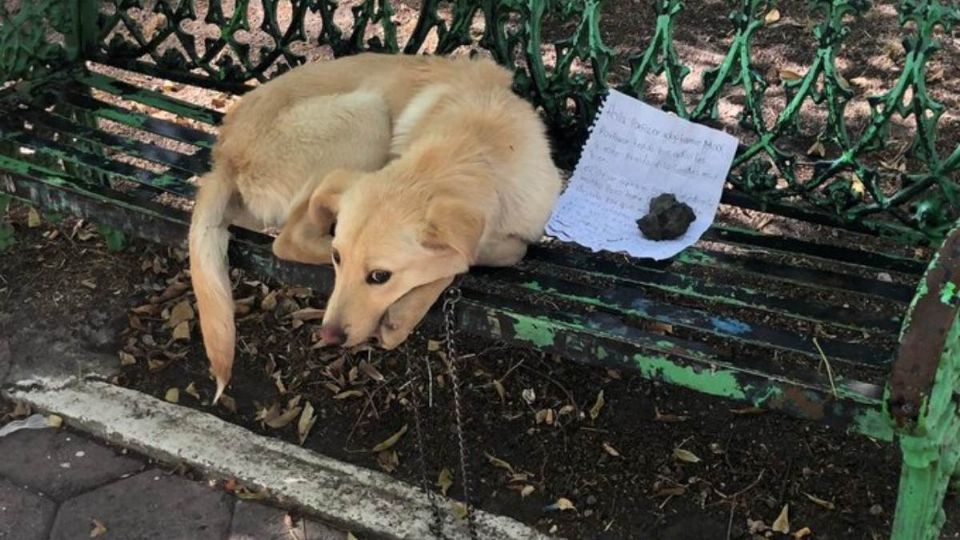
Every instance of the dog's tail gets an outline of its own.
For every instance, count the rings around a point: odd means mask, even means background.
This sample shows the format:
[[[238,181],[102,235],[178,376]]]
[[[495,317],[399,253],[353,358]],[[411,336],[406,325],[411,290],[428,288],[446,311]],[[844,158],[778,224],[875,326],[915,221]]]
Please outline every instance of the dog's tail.
[[[234,360],[236,332],[234,320],[234,305],[227,261],[231,202],[237,190],[232,179],[214,170],[202,178],[192,216],[189,238],[189,248],[191,277],[196,298],[204,344],[217,387],[213,403],[218,401],[230,379]]]

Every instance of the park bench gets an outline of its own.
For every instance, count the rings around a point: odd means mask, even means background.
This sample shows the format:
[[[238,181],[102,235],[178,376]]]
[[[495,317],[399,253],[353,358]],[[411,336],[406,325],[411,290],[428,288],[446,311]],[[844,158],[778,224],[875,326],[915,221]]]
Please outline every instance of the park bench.
[[[52,212],[77,214],[115,231],[169,245],[184,246],[195,177],[207,171],[222,106],[175,98],[165,87],[200,87],[233,96],[309,58],[340,56],[368,49],[392,53],[459,53],[475,46],[516,69],[516,90],[542,108],[556,142],[558,162],[569,167],[607,87],[642,96],[650,75],[666,79],[664,106],[684,117],[716,126],[717,104],[736,87],[743,105],[741,143],[723,203],[769,219],[778,233],[724,219],[714,225],[700,243],[668,261],[641,260],[545,241],[514,269],[477,269],[464,279],[456,316],[461,329],[600,366],[635,369],[647,378],[805,418],[902,446],[903,461],[893,538],[935,539],[943,520],[942,502],[960,456],[960,418],[956,404],[960,370],[960,234],[953,229],[960,212],[960,144],[937,139],[942,106],[931,99],[923,82],[940,34],[960,19],[960,7],[945,0],[904,0],[897,5],[902,23],[913,22],[904,41],[903,71],[894,86],[872,98],[869,117],[856,135],[844,124],[844,107],[854,93],[836,68],[850,16],[869,11],[866,1],[813,0],[809,39],[812,63],[805,73],[782,73],[776,82],[751,67],[751,38],[774,19],[768,1],[731,1],[729,52],[702,77],[705,90],[693,107],[685,105],[682,82],[687,73],[670,36],[684,7],[680,0],[657,0],[641,8],[655,10],[655,35],[635,37],[639,49],[616,71],[617,54],[603,42],[600,1],[422,0],[410,6],[381,0],[359,0],[340,7],[328,0],[264,0],[260,2],[208,0],[27,0],[5,4],[0,26],[0,189]],[[230,255],[234,265],[292,284],[330,290],[331,270],[276,261],[267,235],[235,228]],[[914,137],[900,167],[881,162],[893,115],[909,115]],[[804,105],[825,112],[825,127],[813,135],[821,151],[796,144]],[[775,84],[782,85],[786,103],[772,120],[763,118],[762,97]],[[401,7],[418,13],[404,41],[394,16]],[[547,31],[562,34],[548,63],[541,40]]]

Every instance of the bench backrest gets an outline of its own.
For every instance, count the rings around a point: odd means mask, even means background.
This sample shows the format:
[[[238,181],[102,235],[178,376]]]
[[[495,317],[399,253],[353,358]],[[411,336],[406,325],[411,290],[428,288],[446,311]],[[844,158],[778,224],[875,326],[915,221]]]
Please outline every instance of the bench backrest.
[[[170,79],[239,93],[302,62],[365,51],[450,54],[483,51],[515,69],[515,89],[541,108],[551,127],[561,165],[572,165],[603,94],[611,87],[659,104],[681,116],[730,130],[743,141],[730,176],[726,202],[802,219],[895,237],[911,243],[939,241],[960,215],[960,128],[954,108],[949,130],[941,120],[946,107],[934,99],[933,86],[960,88],[956,72],[944,76],[943,57],[960,51],[941,51],[942,39],[960,19],[960,5],[948,0],[901,0],[896,9],[871,7],[866,0],[811,0],[808,13],[782,14],[770,0],[735,0],[725,14],[699,3],[665,0],[639,4],[610,0],[342,0],[255,0],[41,0],[21,3],[20,23],[8,16],[0,29],[0,76],[17,77],[31,56],[91,60]],[[865,72],[861,55],[848,59],[841,48],[858,49],[874,37],[861,28],[884,19],[903,40],[885,53],[900,71],[871,94],[841,74]],[[714,39],[722,23],[730,40],[725,52],[704,60],[696,44]],[[64,34],[63,47],[49,40],[50,33]],[[782,50],[770,57],[773,42]]]

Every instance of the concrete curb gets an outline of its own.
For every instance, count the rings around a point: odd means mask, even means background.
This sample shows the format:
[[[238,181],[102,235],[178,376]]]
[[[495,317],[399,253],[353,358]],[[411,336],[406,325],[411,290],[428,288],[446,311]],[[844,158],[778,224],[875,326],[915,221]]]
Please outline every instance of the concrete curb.
[[[138,392],[99,381],[80,381],[44,384],[51,381],[32,381],[28,384],[12,384],[3,389],[9,399],[24,401],[37,409],[58,414],[71,426],[160,460],[183,462],[218,477],[233,477],[250,486],[270,488],[271,493],[326,521],[349,530],[385,538],[422,540],[431,538],[429,527],[434,520],[428,497],[421,490],[381,473],[347,464],[275,439],[261,436],[202,412],[168,403]],[[500,540],[544,540],[551,538],[513,519],[478,511],[476,515],[479,537]],[[444,530],[451,538],[468,538],[465,523],[453,516],[449,505],[441,499],[440,505],[444,515]]]

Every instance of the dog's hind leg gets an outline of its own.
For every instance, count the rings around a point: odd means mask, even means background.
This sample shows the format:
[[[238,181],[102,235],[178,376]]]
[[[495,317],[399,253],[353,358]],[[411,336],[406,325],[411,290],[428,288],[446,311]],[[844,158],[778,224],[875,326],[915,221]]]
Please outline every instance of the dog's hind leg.
[[[513,236],[502,236],[487,241],[481,247],[475,265],[480,266],[500,267],[511,266],[522,260],[526,253],[528,244],[521,239]]]
[[[332,264],[331,245],[333,236],[329,233],[334,221],[319,224],[312,220],[306,215],[309,207],[309,199],[306,199],[294,208],[272,247],[274,255],[280,259],[309,264],[322,265]]]
[[[381,347],[390,351],[405,341],[454,279],[453,276],[415,287],[389,307],[380,324],[378,335]]]

